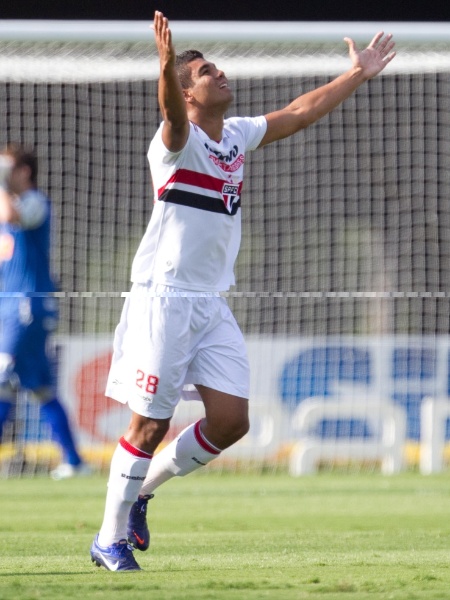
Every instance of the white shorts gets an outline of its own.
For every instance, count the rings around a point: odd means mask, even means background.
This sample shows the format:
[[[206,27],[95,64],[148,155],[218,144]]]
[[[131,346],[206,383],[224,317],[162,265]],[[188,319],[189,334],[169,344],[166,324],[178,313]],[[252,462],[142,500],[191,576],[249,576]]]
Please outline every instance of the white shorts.
[[[188,399],[200,397],[189,392],[189,385],[202,385],[226,393],[245,398],[249,398],[249,368],[246,348],[243,336],[224,298],[215,293],[192,292],[158,284],[150,285],[134,284],[125,302],[120,321],[115,331],[113,359],[107,383],[105,395],[128,405],[135,413],[152,418],[162,419],[171,417],[181,397]],[[186,385],[187,394],[182,393]]]

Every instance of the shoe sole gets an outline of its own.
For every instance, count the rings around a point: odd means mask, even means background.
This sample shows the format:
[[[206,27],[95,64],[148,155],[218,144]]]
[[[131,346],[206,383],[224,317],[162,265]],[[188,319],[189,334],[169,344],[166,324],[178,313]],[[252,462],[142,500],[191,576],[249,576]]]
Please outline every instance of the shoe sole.
[[[103,567],[107,570],[109,570],[100,559],[91,555],[91,562],[96,563],[94,564],[98,567]]]
[[[98,558],[91,555],[91,562],[93,562],[98,568],[101,567],[105,568],[108,571],[113,572],[115,572],[110,569],[108,569],[102,561]],[[118,571],[122,572],[123,571],[132,571],[130,572],[137,571],[142,571],[142,570],[139,566],[138,568],[132,569],[119,569]]]

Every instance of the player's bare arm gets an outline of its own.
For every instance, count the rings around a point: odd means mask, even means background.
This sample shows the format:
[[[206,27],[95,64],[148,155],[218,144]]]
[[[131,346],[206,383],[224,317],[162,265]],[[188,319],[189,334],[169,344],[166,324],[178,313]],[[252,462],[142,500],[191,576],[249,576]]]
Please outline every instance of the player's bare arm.
[[[14,164],[9,157],[0,154],[0,223],[7,223],[18,224],[21,220],[14,201],[15,196],[11,192],[9,188],[11,181],[11,175],[13,171]]]
[[[355,42],[350,38],[343,38],[349,48],[349,54],[353,66],[346,72],[327,84],[300,96],[283,109],[266,115],[267,123],[267,131],[261,142],[260,147],[272,142],[285,138],[307,127],[334,109],[353,93],[361,84],[379,74],[395,56],[393,49],[395,45],[391,34],[385,36],[383,32],[379,32],[374,37],[368,47],[361,51],[357,49]]]
[[[158,99],[164,122],[162,138],[167,149],[173,152],[181,150],[186,143],[189,132],[189,124],[184,96],[178,76],[175,69],[176,52],[173,45],[171,32],[167,18],[161,12],[155,11],[153,28],[155,35],[155,40],[159,55],[160,65],[160,75],[158,89]]]

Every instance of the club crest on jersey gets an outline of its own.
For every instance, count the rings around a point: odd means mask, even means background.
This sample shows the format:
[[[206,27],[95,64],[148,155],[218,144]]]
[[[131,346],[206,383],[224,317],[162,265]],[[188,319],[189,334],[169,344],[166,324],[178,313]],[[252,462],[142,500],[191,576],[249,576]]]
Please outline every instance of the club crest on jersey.
[[[223,185],[222,191],[222,195],[225,206],[227,210],[230,214],[233,212],[233,208],[235,204],[239,201],[239,186],[232,184],[227,184],[227,183]]]

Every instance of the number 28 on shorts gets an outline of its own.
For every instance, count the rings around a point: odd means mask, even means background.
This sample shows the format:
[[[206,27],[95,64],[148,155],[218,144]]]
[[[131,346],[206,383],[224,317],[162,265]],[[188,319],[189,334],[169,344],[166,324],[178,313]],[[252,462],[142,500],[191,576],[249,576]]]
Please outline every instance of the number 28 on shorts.
[[[156,394],[159,382],[159,378],[156,376],[146,374],[143,370],[138,369],[136,375],[136,383],[137,387],[143,390],[148,393],[152,394]]]

